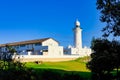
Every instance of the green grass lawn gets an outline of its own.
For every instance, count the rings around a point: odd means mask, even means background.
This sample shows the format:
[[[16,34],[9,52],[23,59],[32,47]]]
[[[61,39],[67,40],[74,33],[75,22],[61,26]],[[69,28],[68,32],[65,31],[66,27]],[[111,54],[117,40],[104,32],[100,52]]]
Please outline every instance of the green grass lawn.
[[[51,69],[58,69],[68,71],[77,71],[88,72],[90,71],[86,68],[86,64],[84,62],[74,61],[66,61],[62,62],[43,62],[42,64],[30,63],[26,63],[26,66],[30,68],[38,68]]]
[[[90,78],[91,74],[90,72],[86,67],[86,62],[83,62],[88,58],[81,58],[74,60],[70,61],[56,62],[42,62],[41,64],[37,64],[33,62],[30,62],[26,63],[26,65],[28,68],[32,68],[38,71],[38,70],[42,71],[40,70],[49,70],[58,72],[58,71],[62,72],[61,71],[64,73],[67,73],[65,72],[70,73],[75,73],[79,74],[83,77],[88,78]]]

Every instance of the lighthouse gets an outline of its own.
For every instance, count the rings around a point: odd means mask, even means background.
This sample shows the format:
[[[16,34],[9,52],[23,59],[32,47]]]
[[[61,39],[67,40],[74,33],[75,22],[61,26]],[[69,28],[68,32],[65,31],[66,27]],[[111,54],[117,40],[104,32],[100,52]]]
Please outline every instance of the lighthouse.
[[[82,47],[82,31],[79,20],[77,19],[76,19],[73,30],[74,34],[74,46],[68,46],[65,50],[65,54],[74,55],[81,57],[87,56],[91,56],[90,55],[92,52],[90,48],[86,47]]]
[[[75,26],[73,30],[74,32],[74,47],[78,49],[82,49],[82,32],[81,34],[82,30],[80,27],[80,21],[79,23],[78,18],[75,22]]]

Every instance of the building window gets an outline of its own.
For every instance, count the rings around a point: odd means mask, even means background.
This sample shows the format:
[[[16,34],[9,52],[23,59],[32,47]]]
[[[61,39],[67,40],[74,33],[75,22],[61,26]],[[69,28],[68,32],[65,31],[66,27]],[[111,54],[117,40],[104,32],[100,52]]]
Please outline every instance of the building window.
[[[16,46],[17,50],[19,47],[20,46]]]
[[[26,45],[28,49],[30,46],[29,44]]]
[[[14,46],[12,47],[18,49],[20,47],[18,46]]]
[[[24,43],[23,45],[20,45],[20,47],[25,47]]]
[[[35,43],[35,46],[41,46],[41,43]]]
[[[43,50],[43,52],[48,52],[48,50]]]

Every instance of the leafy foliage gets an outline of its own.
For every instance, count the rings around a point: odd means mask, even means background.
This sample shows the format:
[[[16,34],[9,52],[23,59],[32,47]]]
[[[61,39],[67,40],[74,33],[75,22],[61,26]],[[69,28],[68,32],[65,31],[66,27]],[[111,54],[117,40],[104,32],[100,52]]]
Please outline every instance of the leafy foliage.
[[[38,80],[35,78],[37,78],[35,74],[37,74],[31,69],[27,69],[24,65],[23,63],[17,62],[12,62],[12,60],[9,64],[9,66],[8,64],[7,66],[8,62],[7,61],[5,62],[6,64],[7,65],[3,65],[0,64],[1,68],[0,66],[0,80]]]
[[[81,72],[82,73],[80,74],[80,72],[73,71],[67,71],[56,69],[42,69],[38,68],[40,69],[34,69],[38,72],[36,73],[39,74],[39,79],[42,80],[86,80],[90,79],[85,75],[87,74],[89,73],[87,72]],[[84,77],[82,76],[81,75],[82,74],[84,74],[85,76]]]
[[[38,80],[35,72],[31,69],[26,68],[24,63],[18,62],[20,61],[14,61],[16,60],[12,59],[12,55],[16,52],[15,49],[10,46],[6,45],[6,52],[3,52],[2,56],[1,54],[0,67],[0,80]]]
[[[103,28],[102,32],[103,30],[104,34],[103,36],[106,37],[110,35],[110,33],[113,33],[114,36],[120,36],[120,0],[97,0],[97,4],[96,2],[97,6],[97,9],[100,10],[101,14],[100,20],[101,22],[105,22],[106,24],[107,25]]]
[[[87,66],[92,72],[93,74],[94,72],[94,77],[96,74],[98,80],[100,78],[102,80],[106,78],[110,78],[109,80],[113,78],[111,78],[112,76],[111,72],[115,69],[117,69],[117,72],[116,72],[118,76],[118,69],[120,66],[120,42],[116,41],[108,41],[107,39],[103,39],[97,38],[99,39],[93,39],[91,47],[93,51],[92,55],[91,53],[91,59],[92,57],[91,61],[88,62]]]

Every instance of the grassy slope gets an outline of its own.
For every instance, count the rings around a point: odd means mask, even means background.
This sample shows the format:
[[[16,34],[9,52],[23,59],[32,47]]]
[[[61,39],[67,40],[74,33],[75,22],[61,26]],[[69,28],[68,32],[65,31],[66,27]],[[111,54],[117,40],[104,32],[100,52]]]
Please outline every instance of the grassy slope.
[[[86,68],[86,64],[82,61],[86,58],[81,58],[83,59],[77,59],[73,61],[69,61],[59,62],[44,62],[41,64],[31,63],[27,63],[26,66],[30,68],[40,68],[49,69],[47,68],[52,69],[58,69],[68,71],[76,71],[89,72],[88,68],[87,70]]]
[[[90,71],[86,68],[86,64],[87,63],[83,62],[89,59],[85,57],[86,58],[81,58],[71,61],[57,62],[44,62],[41,64],[37,64],[32,62],[26,63],[26,65],[28,68],[32,68],[38,71],[39,73],[39,75],[42,71],[41,70],[45,71],[43,70],[49,70],[53,71],[60,72],[62,71],[62,75],[64,73],[68,73],[72,74],[73,73],[78,74],[85,78],[90,79],[91,74]]]

